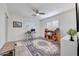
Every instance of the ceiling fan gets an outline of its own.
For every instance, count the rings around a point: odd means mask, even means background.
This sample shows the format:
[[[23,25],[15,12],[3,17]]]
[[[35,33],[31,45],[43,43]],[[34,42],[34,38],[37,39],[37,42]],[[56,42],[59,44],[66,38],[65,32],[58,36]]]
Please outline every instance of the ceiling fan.
[[[32,11],[36,13],[34,14],[31,15],[33,16],[44,15],[47,13],[41,12],[37,9],[35,8],[31,9],[34,10]]]

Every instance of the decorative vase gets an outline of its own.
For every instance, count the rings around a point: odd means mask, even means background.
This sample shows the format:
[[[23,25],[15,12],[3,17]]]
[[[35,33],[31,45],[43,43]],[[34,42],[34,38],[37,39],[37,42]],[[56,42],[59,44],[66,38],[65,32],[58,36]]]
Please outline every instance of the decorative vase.
[[[73,36],[71,36],[70,39],[70,41],[74,41]]]

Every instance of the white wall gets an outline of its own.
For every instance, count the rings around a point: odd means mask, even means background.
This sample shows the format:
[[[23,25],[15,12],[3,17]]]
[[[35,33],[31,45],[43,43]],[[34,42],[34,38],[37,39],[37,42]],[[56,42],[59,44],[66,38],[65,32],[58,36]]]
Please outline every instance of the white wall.
[[[59,20],[59,24],[60,22],[59,27],[60,25],[61,36],[63,37],[67,35],[67,31],[72,28],[75,29],[76,29],[76,13],[75,9],[75,8],[68,11],[64,12],[60,14],[59,15],[59,19],[58,17]]]
[[[31,20],[24,20],[24,26],[26,27],[24,27],[26,31],[30,30],[31,29],[35,29],[35,37],[39,37],[41,32],[40,31],[41,27],[40,29],[40,21],[38,20],[33,19]],[[25,24],[28,24],[28,22],[31,26],[31,28],[28,28],[29,26]]]
[[[72,8],[73,9],[68,10],[61,13],[57,15],[44,19],[42,21],[38,21],[33,19],[33,18],[31,22],[34,22],[35,23],[35,27],[37,30],[36,30],[36,34],[37,36],[41,36],[44,37],[44,31],[46,26],[45,26],[46,22],[48,22],[48,21],[58,20],[59,21],[59,27],[60,27],[61,35],[63,38],[65,35],[67,35],[67,32],[70,28],[73,28],[76,29],[76,13],[75,13],[75,8]],[[8,22],[9,24],[8,24],[8,27],[9,29],[8,29],[8,40],[18,40],[19,39],[19,40],[22,39],[23,36],[21,37],[21,35],[24,35],[25,32],[27,31],[27,28],[25,28],[25,22],[29,22],[27,21],[27,18],[25,19],[17,16],[14,16],[13,15],[9,17],[9,21]],[[13,22],[14,20],[21,21],[23,22],[23,27],[22,28],[13,28]],[[22,20],[19,20],[22,19]],[[13,33],[11,34],[11,33]],[[19,38],[18,37],[19,37]],[[21,38],[20,38],[21,37]],[[18,39],[17,38],[18,38]]]
[[[0,50],[5,43],[6,41],[6,26],[5,28],[6,24],[5,13],[6,11],[7,13],[5,4],[0,4]]]
[[[30,20],[29,20],[26,18],[21,17],[12,15],[10,15],[8,21],[8,40],[6,41],[11,41],[24,40],[25,38],[25,31],[26,33],[29,29],[28,30],[28,26],[26,26],[26,23],[30,22],[31,23],[35,24],[34,28],[36,29],[36,34],[35,32],[36,37],[40,36],[39,32],[40,34],[40,22],[39,21],[34,19]],[[13,28],[13,21],[18,21],[22,22],[22,28]]]
[[[23,40],[24,36],[24,31],[25,33],[24,28],[23,24],[22,23],[22,28],[13,28],[13,21],[18,21],[23,23],[23,19],[21,17],[10,15],[8,21],[8,37],[7,41],[12,41]]]
[[[77,56],[77,37],[74,38],[75,41],[74,42],[70,41],[69,42],[70,36],[68,36],[67,31],[72,28],[75,29],[76,29],[76,13],[75,9],[76,8],[72,9],[63,13],[59,14],[60,25],[59,23],[61,32],[61,37],[64,37],[62,38],[61,39],[61,55],[64,56]]]
[[[68,10],[59,14],[48,18],[41,21],[41,27],[42,31],[41,29],[42,33],[41,36],[42,34],[44,38],[44,32],[46,25],[45,27],[46,22],[51,21],[58,20],[61,33],[61,37],[63,37],[67,35],[67,31],[72,28],[75,29],[76,29],[76,13],[75,8]]]
[[[77,37],[76,36],[72,37],[74,38],[74,41],[69,41],[70,37],[69,35],[66,36],[61,39],[61,56],[77,56]]]

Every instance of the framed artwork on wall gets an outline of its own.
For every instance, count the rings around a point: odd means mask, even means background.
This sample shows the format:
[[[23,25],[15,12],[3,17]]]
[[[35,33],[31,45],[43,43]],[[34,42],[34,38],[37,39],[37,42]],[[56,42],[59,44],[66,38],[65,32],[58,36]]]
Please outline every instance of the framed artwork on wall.
[[[13,28],[22,28],[22,22],[18,21],[13,21]]]

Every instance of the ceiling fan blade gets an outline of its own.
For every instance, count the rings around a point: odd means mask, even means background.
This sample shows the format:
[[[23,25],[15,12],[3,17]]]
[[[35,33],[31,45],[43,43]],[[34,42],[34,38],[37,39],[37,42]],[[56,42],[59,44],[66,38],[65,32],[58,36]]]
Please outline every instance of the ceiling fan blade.
[[[32,14],[32,16],[38,16],[36,14]]]
[[[45,13],[44,13],[40,13],[38,14],[45,15]]]
[[[34,16],[38,16],[40,14],[41,15],[45,15],[45,13],[41,12],[37,9],[35,8],[31,9],[34,10],[32,11],[36,13],[31,15]]]
[[[36,13],[39,13],[39,10],[36,10]]]
[[[33,9],[32,9],[35,13],[39,13],[39,10],[35,8]]]

